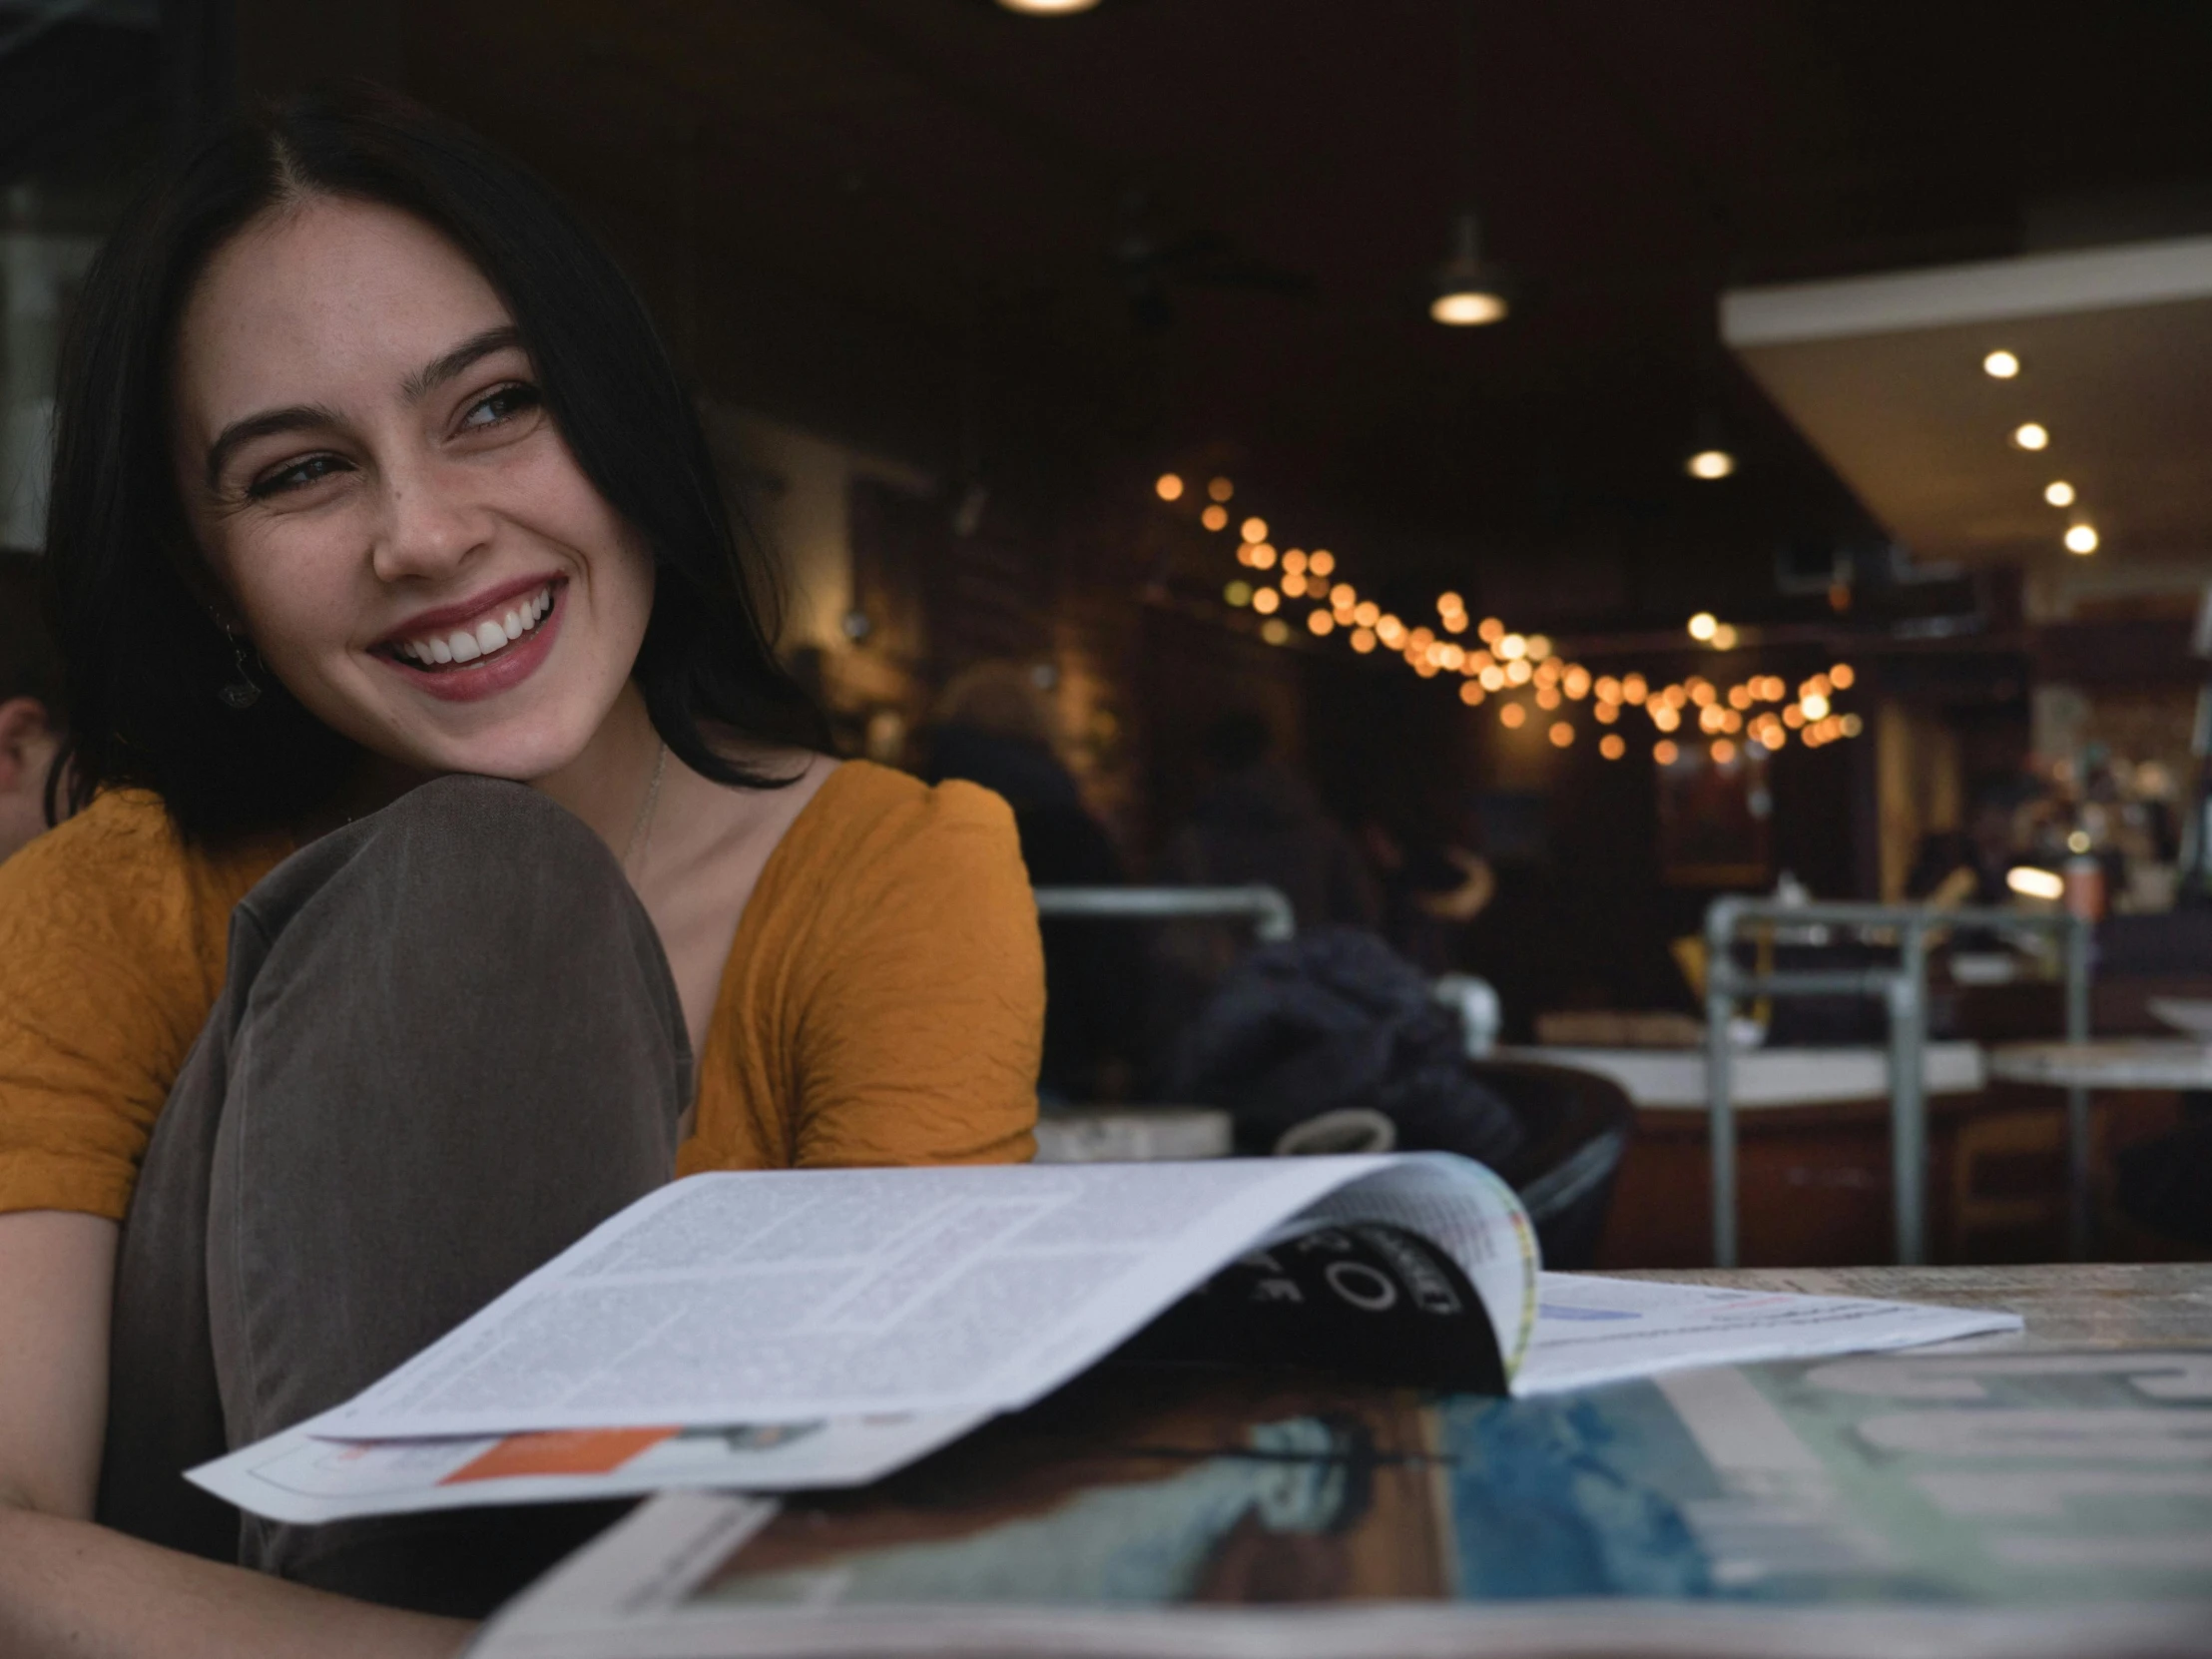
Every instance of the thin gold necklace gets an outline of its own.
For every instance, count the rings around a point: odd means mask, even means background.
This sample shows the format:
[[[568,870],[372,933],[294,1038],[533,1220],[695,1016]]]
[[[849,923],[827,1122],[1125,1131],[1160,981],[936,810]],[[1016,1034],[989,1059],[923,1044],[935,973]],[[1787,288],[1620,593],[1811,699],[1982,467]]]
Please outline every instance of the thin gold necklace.
[[[623,852],[621,863],[625,871],[633,871],[633,857],[650,849],[650,833],[664,777],[668,748],[664,739],[659,744],[651,780]]]

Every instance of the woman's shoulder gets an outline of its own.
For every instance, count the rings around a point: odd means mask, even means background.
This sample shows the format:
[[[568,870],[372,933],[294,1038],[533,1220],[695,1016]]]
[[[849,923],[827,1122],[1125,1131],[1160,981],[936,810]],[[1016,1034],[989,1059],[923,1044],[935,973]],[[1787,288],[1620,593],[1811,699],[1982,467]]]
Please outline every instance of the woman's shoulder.
[[[900,865],[938,855],[962,845],[997,846],[1018,860],[1018,842],[1011,811],[1001,797],[969,783],[952,781],[932,786],[904,772],[856,759],[837,766],[788,834],[781,851],[790,851],[793,864],[813,868],[842,868],[848,877],[856,873],[853,858],[886,859]]]
[[[225,849],[193,847],[178,834],[160,798],[141,790],[106,791],[83,811],[31,841],[0,865],[0,938],[58,932],[83,940],[124,921],[131,936],[142,944],[174,928],[200,922],[202,909],[227,909],[281,856],[282,848],[260,841]]]

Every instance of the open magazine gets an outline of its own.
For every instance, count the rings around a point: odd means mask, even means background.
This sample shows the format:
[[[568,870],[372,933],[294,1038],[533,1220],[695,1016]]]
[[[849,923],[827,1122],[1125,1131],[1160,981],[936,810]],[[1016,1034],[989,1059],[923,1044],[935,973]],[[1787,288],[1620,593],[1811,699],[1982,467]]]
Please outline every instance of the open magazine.
[[[1097,1374],[865,1492],[791,1497],[671,1492],[642,1507],[509,1604],[470,1650],[475,1659],[859,1659],[870,1656],[1054,1659],[1403,1659],[1757,1655],[1860,1659],[2212,1655],[2212,1484],[2205,1476],[2212,1353],[1955,1345],[1931,1351],[1699,1369],[1577,1392],[1510,1398],[1188,1377],[1145,1390]]]
[[[1782,1297],[1541,1275],[1532,1228],[1510,1188],[1481,1166],[1446,1154],[1166,1164],[721,1173],[688,1178],[637,1202],[350,1402],[192,1472],[197,1483],[250,1511],[296,1522],[437,1507],[612,1496],[682,1486],[771,1491],[865,1484],[1049,1393],[1103,1360],[1154,1368],[1253,1368],[1479,1394],[1548,1392],[1685,1366],[1898,1346],[2016,1327],[2013,1317],[1835,1298]]]

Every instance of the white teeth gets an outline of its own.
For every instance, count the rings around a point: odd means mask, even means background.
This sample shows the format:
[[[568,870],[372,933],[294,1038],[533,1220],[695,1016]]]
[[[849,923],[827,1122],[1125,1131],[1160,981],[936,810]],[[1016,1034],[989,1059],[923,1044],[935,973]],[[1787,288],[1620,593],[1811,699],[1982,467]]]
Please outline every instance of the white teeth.
[[[427,666],[454,663],[467,663],[495,653],[537,627],[553,608],[554,596],[550,585],[495,619],[487,619],[471,630],[456,630],[446,635],[401,642],[394,648],[401,658]]]

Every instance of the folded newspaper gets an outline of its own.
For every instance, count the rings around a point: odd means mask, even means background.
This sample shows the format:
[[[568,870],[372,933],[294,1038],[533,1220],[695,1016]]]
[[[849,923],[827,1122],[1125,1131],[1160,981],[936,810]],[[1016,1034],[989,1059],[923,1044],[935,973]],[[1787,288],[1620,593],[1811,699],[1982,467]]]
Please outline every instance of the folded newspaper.
[[[305,1522],[432,1508],[605,1497],[685,1486],[768,1491],[866,1484],[1045,1394],[1107,1358],[1155,1367],[1268,1367],[1469,1393],[1539,1394],[1688,1367],[1906,1346],[2018,1327],[2012,1316],[1848,1299],[1762,1295],[1541,1274],[1533,1231],[1512,1190],[1482,1166],[1446,1154],[1165,1164],[714,1173],[675,1182],[613,1218],[385,1379],[328,1412],[190,1472],[202,1487],[259,1515]]]

